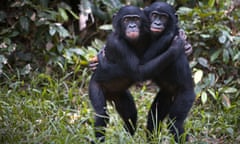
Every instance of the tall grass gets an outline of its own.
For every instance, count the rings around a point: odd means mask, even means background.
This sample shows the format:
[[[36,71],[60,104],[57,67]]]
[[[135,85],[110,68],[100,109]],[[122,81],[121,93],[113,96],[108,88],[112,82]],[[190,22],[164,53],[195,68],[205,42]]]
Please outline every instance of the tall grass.
[[[93,111],[88,98],[87,88],[89,78],[87,73],[78,77],[73,73],[69,73],[64,76],[58,77],[45,74],[36,74],[31,76],[31,80],[17,75],[7,79],[1,83],[0,104],[0,143],[69,143],[73,144],[86,143],[90,143],[90,140],[95,140],[93,128]],[[240,143],[240,129],[239,125],[240,109],[239,111],[240,101],[233,102],[231,108],[226,109],[220,104],[214,100],[210,101],[203,105],[196,100],[194,107],[193,107],[185,124],[186,132],[190,134],[191,138],[191,143],[201,143],[205,144],[214,143]],[[147,142],[145,131],[146,131],[146,119],[148,110],[157,90],[155,87],[148,87],[144,86],[132,87],[131,91],[134,96],[138,110],[138,124],[136,134],[132,137],[127,133],[123,127],[123,123],[113,107],[109,104],[108,108],[110,117],[110,122],[106,130],[106,144],[118,143],[119,144],[152,143],[166,144],[170,143],[174,143],[174,139],[172,135],[168,133],[166,120],[160,126],[161,128],[159,132],[155,132],[155,135],[151,142]]]

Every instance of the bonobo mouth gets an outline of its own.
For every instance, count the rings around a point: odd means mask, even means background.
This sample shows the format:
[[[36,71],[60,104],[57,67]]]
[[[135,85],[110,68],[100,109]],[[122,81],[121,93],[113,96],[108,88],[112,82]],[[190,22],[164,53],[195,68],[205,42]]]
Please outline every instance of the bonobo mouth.
[[[126,35],[128,38],[133,39],[137,39],[139,36],[139,32],[135,31],[133,32],[127,32]]]
[[[151,27],[151,29],[150,30],[155,33],[159,33],[163,32],[164,28],[157,28]]]

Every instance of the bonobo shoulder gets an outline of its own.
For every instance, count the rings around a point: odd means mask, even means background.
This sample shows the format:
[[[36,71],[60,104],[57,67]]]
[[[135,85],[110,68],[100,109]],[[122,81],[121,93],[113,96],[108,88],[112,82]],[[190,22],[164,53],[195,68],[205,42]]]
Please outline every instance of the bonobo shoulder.
[[[110,34],[107,38],[106,48],[109,49],[109,48],[113,49],[111,48],[115,49],[118,47],[116,46],[120,46],[119,45],[121,42],[120,43],[121,39],[120,40],[119,35],[113,32],[113,33]]]

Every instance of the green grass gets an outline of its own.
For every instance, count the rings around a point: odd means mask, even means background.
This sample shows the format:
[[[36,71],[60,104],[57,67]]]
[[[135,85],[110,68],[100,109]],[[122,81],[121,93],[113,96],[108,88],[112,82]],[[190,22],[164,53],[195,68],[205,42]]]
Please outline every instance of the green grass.
[[[28,79],[24,77],[17,76],[9,77],[0,83],[1,87],[0,92],[0,143],[4,144],[9,143],[65,143],[69,144],[90,143],[89,140],[94,140],[93,121],[93,111],[89,102],[87,90],[89,75],[86,73],[78,77],[72,73],[69,73],[64,76],[59,78],[45,74],[35,74]],[[225,108],[220,101],[208,99],[207,103],[203,105],[197,99],[187,119],[185,127],[187,132],[191,135],[191,143],[204,144],[213,144],[218,143],[235,144],[240,143],[240,108],[239,110],[240,102],[237,97],[231,104],[230,108]],[[138,125],[136,133],[132,138],[124,129],[122,121],[112,106],[108,106],[110,118],[110,122],[106,130],[106,144],[110,144],[114,143],[123,144],[147,143],[145,134],[147,113],[157,89],[153,87],[137,86],[139,87],[132,86],[131,91],[135,98],[138,110]],[[170,144],[174,143],[173,136],[167,132],[167,125],[165,122],[160,125],[162,127],[161,132],[156,133],[154,138],[151,143]]]

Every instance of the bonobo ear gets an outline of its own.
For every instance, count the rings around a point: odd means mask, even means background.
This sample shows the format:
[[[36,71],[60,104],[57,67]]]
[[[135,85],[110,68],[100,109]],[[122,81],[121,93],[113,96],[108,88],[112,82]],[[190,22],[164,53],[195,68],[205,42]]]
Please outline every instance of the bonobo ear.
[[[113,20],[117,14],[115,12],[112,17]]]
[[[178,16],[175,12],[176,22],[178,22]]]
[[[178,16],[175,12],[175,16],[177,20],[178,18]]]
[[[117,27],[117,23],[116,16],[118,14],[114,13],[112,17],[112,31],[115,31]]]

